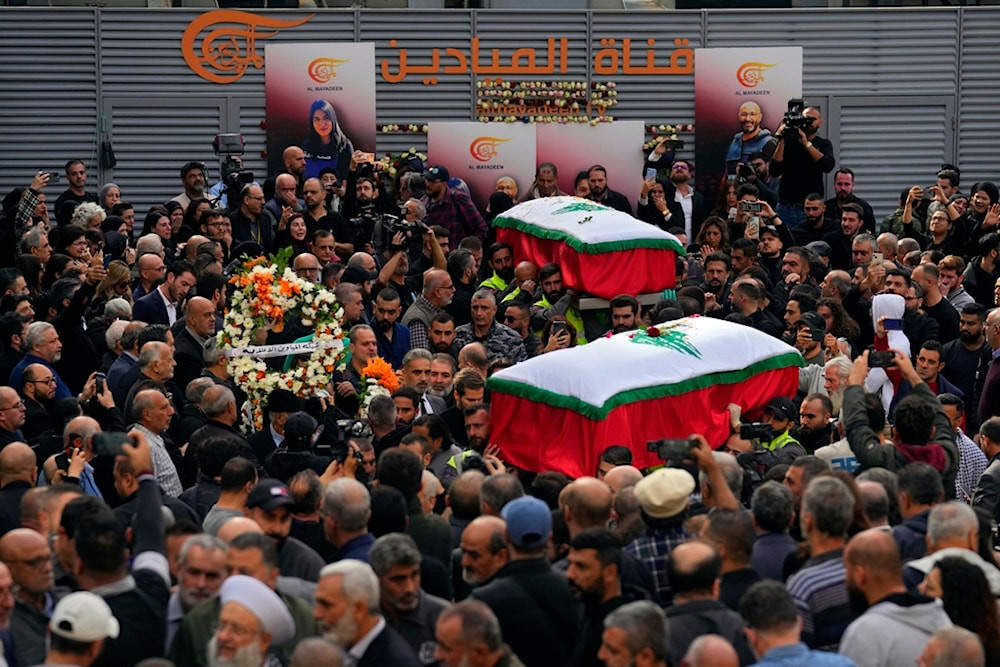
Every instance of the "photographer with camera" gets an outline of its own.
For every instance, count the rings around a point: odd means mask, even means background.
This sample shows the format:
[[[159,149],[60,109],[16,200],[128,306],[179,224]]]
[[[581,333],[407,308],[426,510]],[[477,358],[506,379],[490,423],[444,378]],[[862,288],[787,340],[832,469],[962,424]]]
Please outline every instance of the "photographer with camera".
[[[726,443],[729,450],[739,453],[736,457],[742,466],[763,473],[778,464],[789,464],[797,458],[806,454],[805,448],[789,433],[798,422],[798,409],[791,400],[783,396],[779,396],[772,399],[764,409],[760,423],[741,424],[737,409],[730,408],[732,433]]]
[[[736,166],[736,174],[741,184],[752,184],[757,188],[760,198],[766,201],[772,207],[778,207],[778,190],[781,178],[772,177],[769,172],[769,161],[764,152],[756,151],[750,155],[747,163],[741,163]]]
[[[382,265],[375,283],[376,288],[391,287],[400,295],[403,313],[412,305],[422,290],[423,275],[409,275],[410,263],[408,251],[412,239],[421,238],[421,243],[431,246],[433,269],[446,269],[447,265],[444,254],[434,231],[421,222],[410,222],[397,219],[390,220],[384,232],[390,239],[382,253]]]
[[[788,102],[788,109],[777,132],[779,139],[769,167],[770,175],[782,178],[778,190],[779,200],[777,213],[791,229],[800,224],[805,218],[803,203],[807,195],[814,193],[824,194],[824,174],[833,170],[836,164],[832,142],[817,135],[822,123],[822,117],[818,107],[803,108],[803,101],[793,99]]]

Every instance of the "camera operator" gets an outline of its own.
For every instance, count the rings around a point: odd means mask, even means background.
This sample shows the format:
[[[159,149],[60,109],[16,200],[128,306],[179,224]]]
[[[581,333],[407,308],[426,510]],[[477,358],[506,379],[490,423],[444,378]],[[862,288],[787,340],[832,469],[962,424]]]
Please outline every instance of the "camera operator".
[[[725,444],[731,452],[740,452],[737,457],[741,465],[763,473],[777,464],[789,464],[795,459],[806,454],[804,448],[790,433],[791,428],[798,423],[798,410],[791,400],[781,395],[772,399],[765,408],[760,423],[742,425],[737,415],[733,414],[731,421],[733,433]]]
[[[394,213],[396,209],[390,197],[384,192],[384,188],[377,179],[376,174],[383,166],[379,163],[368,162],[369,156],[361,151],[355,151],[352,156],[347,177],[342,209],[343,217],[349,221],[355,252],[363,251],[375,254],[376,224],[380,222],[383,215]]]
[[[740,182],[752,184],[757,188],[760,198],[764,200],[772,207],[778,207],[778,190],[781,179],[770,175],[769,170],[769,163],[764,153],[760,151],[756,151],[750,155],[747,164],[741,163],[736,166],[736,172]]]
[[[422,290],[423,275],[409,275],[410,262],[408,252],[413,239],[420,238],[423,244],[430,246],[433,268],[445,270],[447,266],[445,257],[434,230],[420,222],[408,222],[404,220],[393,220],[386,228],[386,234],[392,234],[391,238],[382,254],[382,266],[376,281],[376,288],[392,287],[400,294],[403,313],[407,310]]]
[[[779,140],[769,167],[770,175],[782,178],[778,190],[778,215],[792,229],[805,219],[803,203],[807,195],[814,193],[825,193],[824,174],[833,170],[836,164],[832,142],[817,135],[823,120],[817,107],[808,107],[797,114],[797,99],[789,102],[789,110],[778,129]]]

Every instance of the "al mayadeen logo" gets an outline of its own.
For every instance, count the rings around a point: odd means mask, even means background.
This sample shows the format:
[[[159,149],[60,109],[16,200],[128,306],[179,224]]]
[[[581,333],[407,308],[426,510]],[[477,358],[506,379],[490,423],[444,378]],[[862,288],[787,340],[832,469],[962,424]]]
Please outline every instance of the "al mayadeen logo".
[[[316,58],[308,64],[308,76],[314,81],[321,84],[327,83],[332,79],[336,77],[336,68],[348,62],[351,59],[321,58]]]
[[[748,88],[755,88],[765,80],[764,72],[769,69],[777,66],[777,62],[772,64],[757,62],[745,62],[737,70],[736,77],[741,86]]]
[[[481,136],[473,140],[470,145],[469,150],[471,155],[475,160],[485,163],[490,161],[499,155],[497,145],[511,141],[511,138],[502,138],[485,136]]]

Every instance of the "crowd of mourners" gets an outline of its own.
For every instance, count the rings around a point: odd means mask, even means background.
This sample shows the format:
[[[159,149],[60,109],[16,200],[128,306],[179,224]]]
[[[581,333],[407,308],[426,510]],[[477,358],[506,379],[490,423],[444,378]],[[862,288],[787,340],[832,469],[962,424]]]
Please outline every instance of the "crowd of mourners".
[[[527,188],[505,173],[487,201],[475,201],[464,181],[410,153],[390,170],[361,153],[308,179],[303,148],[287,147],[281,172],[260,181],[234,170],[210,188],[201,162],[182,165],[181,194],[138,215],[126,191],[109,182],[95,192],[80,159],[65,163],[66,189],[52,202],[54,174],[41,172],[3,198],[0,241],[0,665],[55,665],[567,667],[804,665],[966,667],[1000,664],[1000,562],[994,549],[1000,494],[1000,190],[990,181],[964,188],[956,165],[928,171],[927,184],[903,184],[897,209],[878,212],[856,192],[853,170],[837,165],[817,108],[772,134],[759,126],[759,109],[744,106],[716,198],[695,189],[694,165],[661,142],[627,175],[594,165],[575,176],[573,193],[561,192],[555,164],[541,162]],[[721,318],[781,339],[802,354],[797,395],[766,397],[760,415],[720,404],[732,434],[721,443],[693,433],[684,450],[651,469],[635,468],[629,433],[603,448],[592,476],[571,479],[558,470],[521,470],[506,462],[491,430],[488,378],[497,370],[611,335],[690,316]],[[221,331],[242,260],[288,249],[295,276],[329,288],[342,310],[349,355],[326,389],[305,397],[277,388],[262,403],[263,424],[251,427],[247,378],[234,377]],[[655,295],[621,294],[596,310],[584,290],[568,288],[557,263],[537,264],[498,239],[492,221],[522,201],[566,193],[614,208],[673,234],[688,251],[675,259],[676,284]],[[255,334],[262,346],[308,340],[314,329],[293,314]],[[377,356],[392,365],[400,387],[364,401],[362,370]],[[634,178],[642,184],[635,202],[609,186]],[[275,373],[300,362],[280,355],[266,360]],[[823,194],[830,173],[835,196]]]

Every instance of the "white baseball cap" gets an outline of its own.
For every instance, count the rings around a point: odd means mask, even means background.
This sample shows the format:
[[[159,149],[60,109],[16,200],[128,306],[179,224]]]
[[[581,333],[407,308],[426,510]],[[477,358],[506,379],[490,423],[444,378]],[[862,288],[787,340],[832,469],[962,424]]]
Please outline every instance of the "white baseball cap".
[[[120,630],[119,624],[106,602],[99,595],[84,591],[69,594],[57,603],[48,627],[52,633],[69,640],[88,643],[107,638],[117,638]]]

